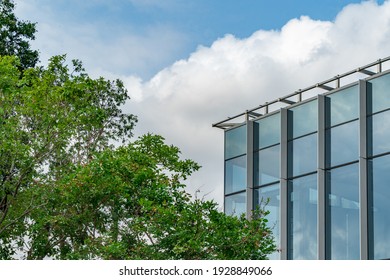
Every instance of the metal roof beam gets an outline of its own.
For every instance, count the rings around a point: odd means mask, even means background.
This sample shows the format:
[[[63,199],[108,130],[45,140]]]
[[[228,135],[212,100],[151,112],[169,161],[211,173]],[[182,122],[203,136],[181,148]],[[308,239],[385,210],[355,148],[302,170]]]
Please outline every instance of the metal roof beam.
[[[225,123],[221,124],[215,125],[213,126],[216,127],[224,129],[233,127],[240,124],[241,123]]]
[[[323,84],[317,84],[316,86],[325,90],[332,91],[330,90],[334,90],[334,88]]]
[[[247,112],[247,114],[253,117],[259,117],[263,115],[263,114],[258,113],[254,112]]]
[[[281,102],[291,105],[296,103],[297,102],[285,99],[279,98],[278,101]]]
[[[358,68],[358,72],[360,72],[367,75],[371,76],[377,74],[375,72],[364,69],[362,69]]]

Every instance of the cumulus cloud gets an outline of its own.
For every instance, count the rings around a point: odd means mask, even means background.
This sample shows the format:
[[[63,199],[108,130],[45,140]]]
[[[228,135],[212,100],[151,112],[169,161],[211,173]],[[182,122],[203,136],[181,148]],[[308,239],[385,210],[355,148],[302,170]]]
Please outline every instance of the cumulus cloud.
[[[141,118],[136,131],[140,134],[150,131],[165,136],[169,142],[179,146],[185,156],[197,160],[203,167],[202,171],[195,175],[190,183],[192,190],[200,187],[202,192],[213,191],[209,196],[221,202],[223,194],[223,132],[210,126],[213,123],[256,106],[306,87],[389,55],[390,43],[390,2],[379,5],[371,1],[347,6],[341,11],[333,22],[314,20],[305,16],[291,20],[280,30],[259,30],[247,38],[241,39],[228,35],[215,41],[210,47],[201,46],[185,60],[181,60],[162,70],[148,81],[133,80],[129,88],[130,94],[134,93],[136,102],[129,102],[127,109],[135,113]]]
[[[199,187],[202,194],[211,193],[205,198],[213,198],[219,202],[223,201],[223,131],[211,127],[211,124],[269,101],[371,62],[390,55],[390,2],[386,1],[380,6],[374,0],[346,6],[333,21],[320,21],[304,16],[290,20],[279,30],[259,30],[247,38],[239,39],[230,34],[216,40],[211,46],[200,46],[186,58],[178,61],[160,71],[150,79],[143,80],[138,76],[130,75],[122,71],[128,66],[140,69],[147,68],[150,61],[166,57],[178,50],[186,37],[173,29],[163,26],[140,35],[133,33],[115,39],[108,43],[100,37],[98,30],[93,25],[60,27],[53,24],[49,20],[40,30],[44,39],[37,40],[39,49],[56,50],[55,54],[64,49],[71,50],[70,57],[83,58],[88,69],[94,74],[123,79],[133,99],[124,108],[140,117],[135,134],[151,132],[163,135],[168,142],[180,147],[184,157],[192,158],[204,167],[189,180],[189,190],[193,193]],[[31,11],[32,7],[27,7],[29,1],[21,1],[26,11]],[[151,6],[157,3],[153,0],[144,2]],[[140,5],[140,1],[132,0],[133,5]],[[49,14],[42,6],[44,13]]]

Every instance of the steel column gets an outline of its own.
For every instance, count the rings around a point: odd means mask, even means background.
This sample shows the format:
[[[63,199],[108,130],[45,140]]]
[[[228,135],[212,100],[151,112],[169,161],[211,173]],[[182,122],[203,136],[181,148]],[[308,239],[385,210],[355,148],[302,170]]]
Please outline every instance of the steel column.
[[[288,195],[288,160],[287,162],[288,154],[288,148],[287,144],[288,140],[288,109],[282,108],[280,113],[281,115],[281,136],[280,149],[281,153],[280,170],[280,229],[280,248],[281,250],[280,257],[283,261],[288,259],[288,206],[289,202]]]
[[[366,260],[369,258],[368,229],[368,194],[367,171],[368,164],[367,159],[367,82],[364,80],[359,80],[359,87],[360,105],[359,120],[360,133],[359,150],[359,188],[360,216],[360,257],[362,260]]]

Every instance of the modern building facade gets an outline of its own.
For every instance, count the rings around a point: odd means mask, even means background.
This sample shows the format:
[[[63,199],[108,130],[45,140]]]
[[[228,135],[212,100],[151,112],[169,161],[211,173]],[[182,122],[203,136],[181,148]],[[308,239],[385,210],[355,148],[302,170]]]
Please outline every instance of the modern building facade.
[[[252,210],[261,204],[270,211],[268,219],[280,251],[269,257],[274,259],[390,259],[390,71],[381,70],[390,57],[378,61],[265,104],[213,125],[225,130],[225,213],[236,215],[247,213],[249,218]],[[348,80],[354,75],[360,76],[355,82],[341,86],[341,81]],[[316,88],[325,91],[305,99],[305,95]],[[284,104],[271,112],[271,105]]]

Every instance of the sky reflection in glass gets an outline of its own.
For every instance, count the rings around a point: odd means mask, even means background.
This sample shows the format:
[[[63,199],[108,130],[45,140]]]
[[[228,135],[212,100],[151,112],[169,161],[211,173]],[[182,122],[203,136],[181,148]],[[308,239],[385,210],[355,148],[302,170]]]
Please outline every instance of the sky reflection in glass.
[[[357,163],[349,165],[333,169],[327,173],[327,185],[329,192],[329,204],[330,238],[328,235],[328,240],[330,243],[330,259],[347,260],[360,259],[359,210],[359,167]]]
[[[317,174],[313,174],[308,176],[303,177],[289,181],[289,200],[288,215],[289,231],[288,236],[290,237],[288,246],[289,248],[289,259],[305,259],[303,260],[317,259],[317,178]]]

